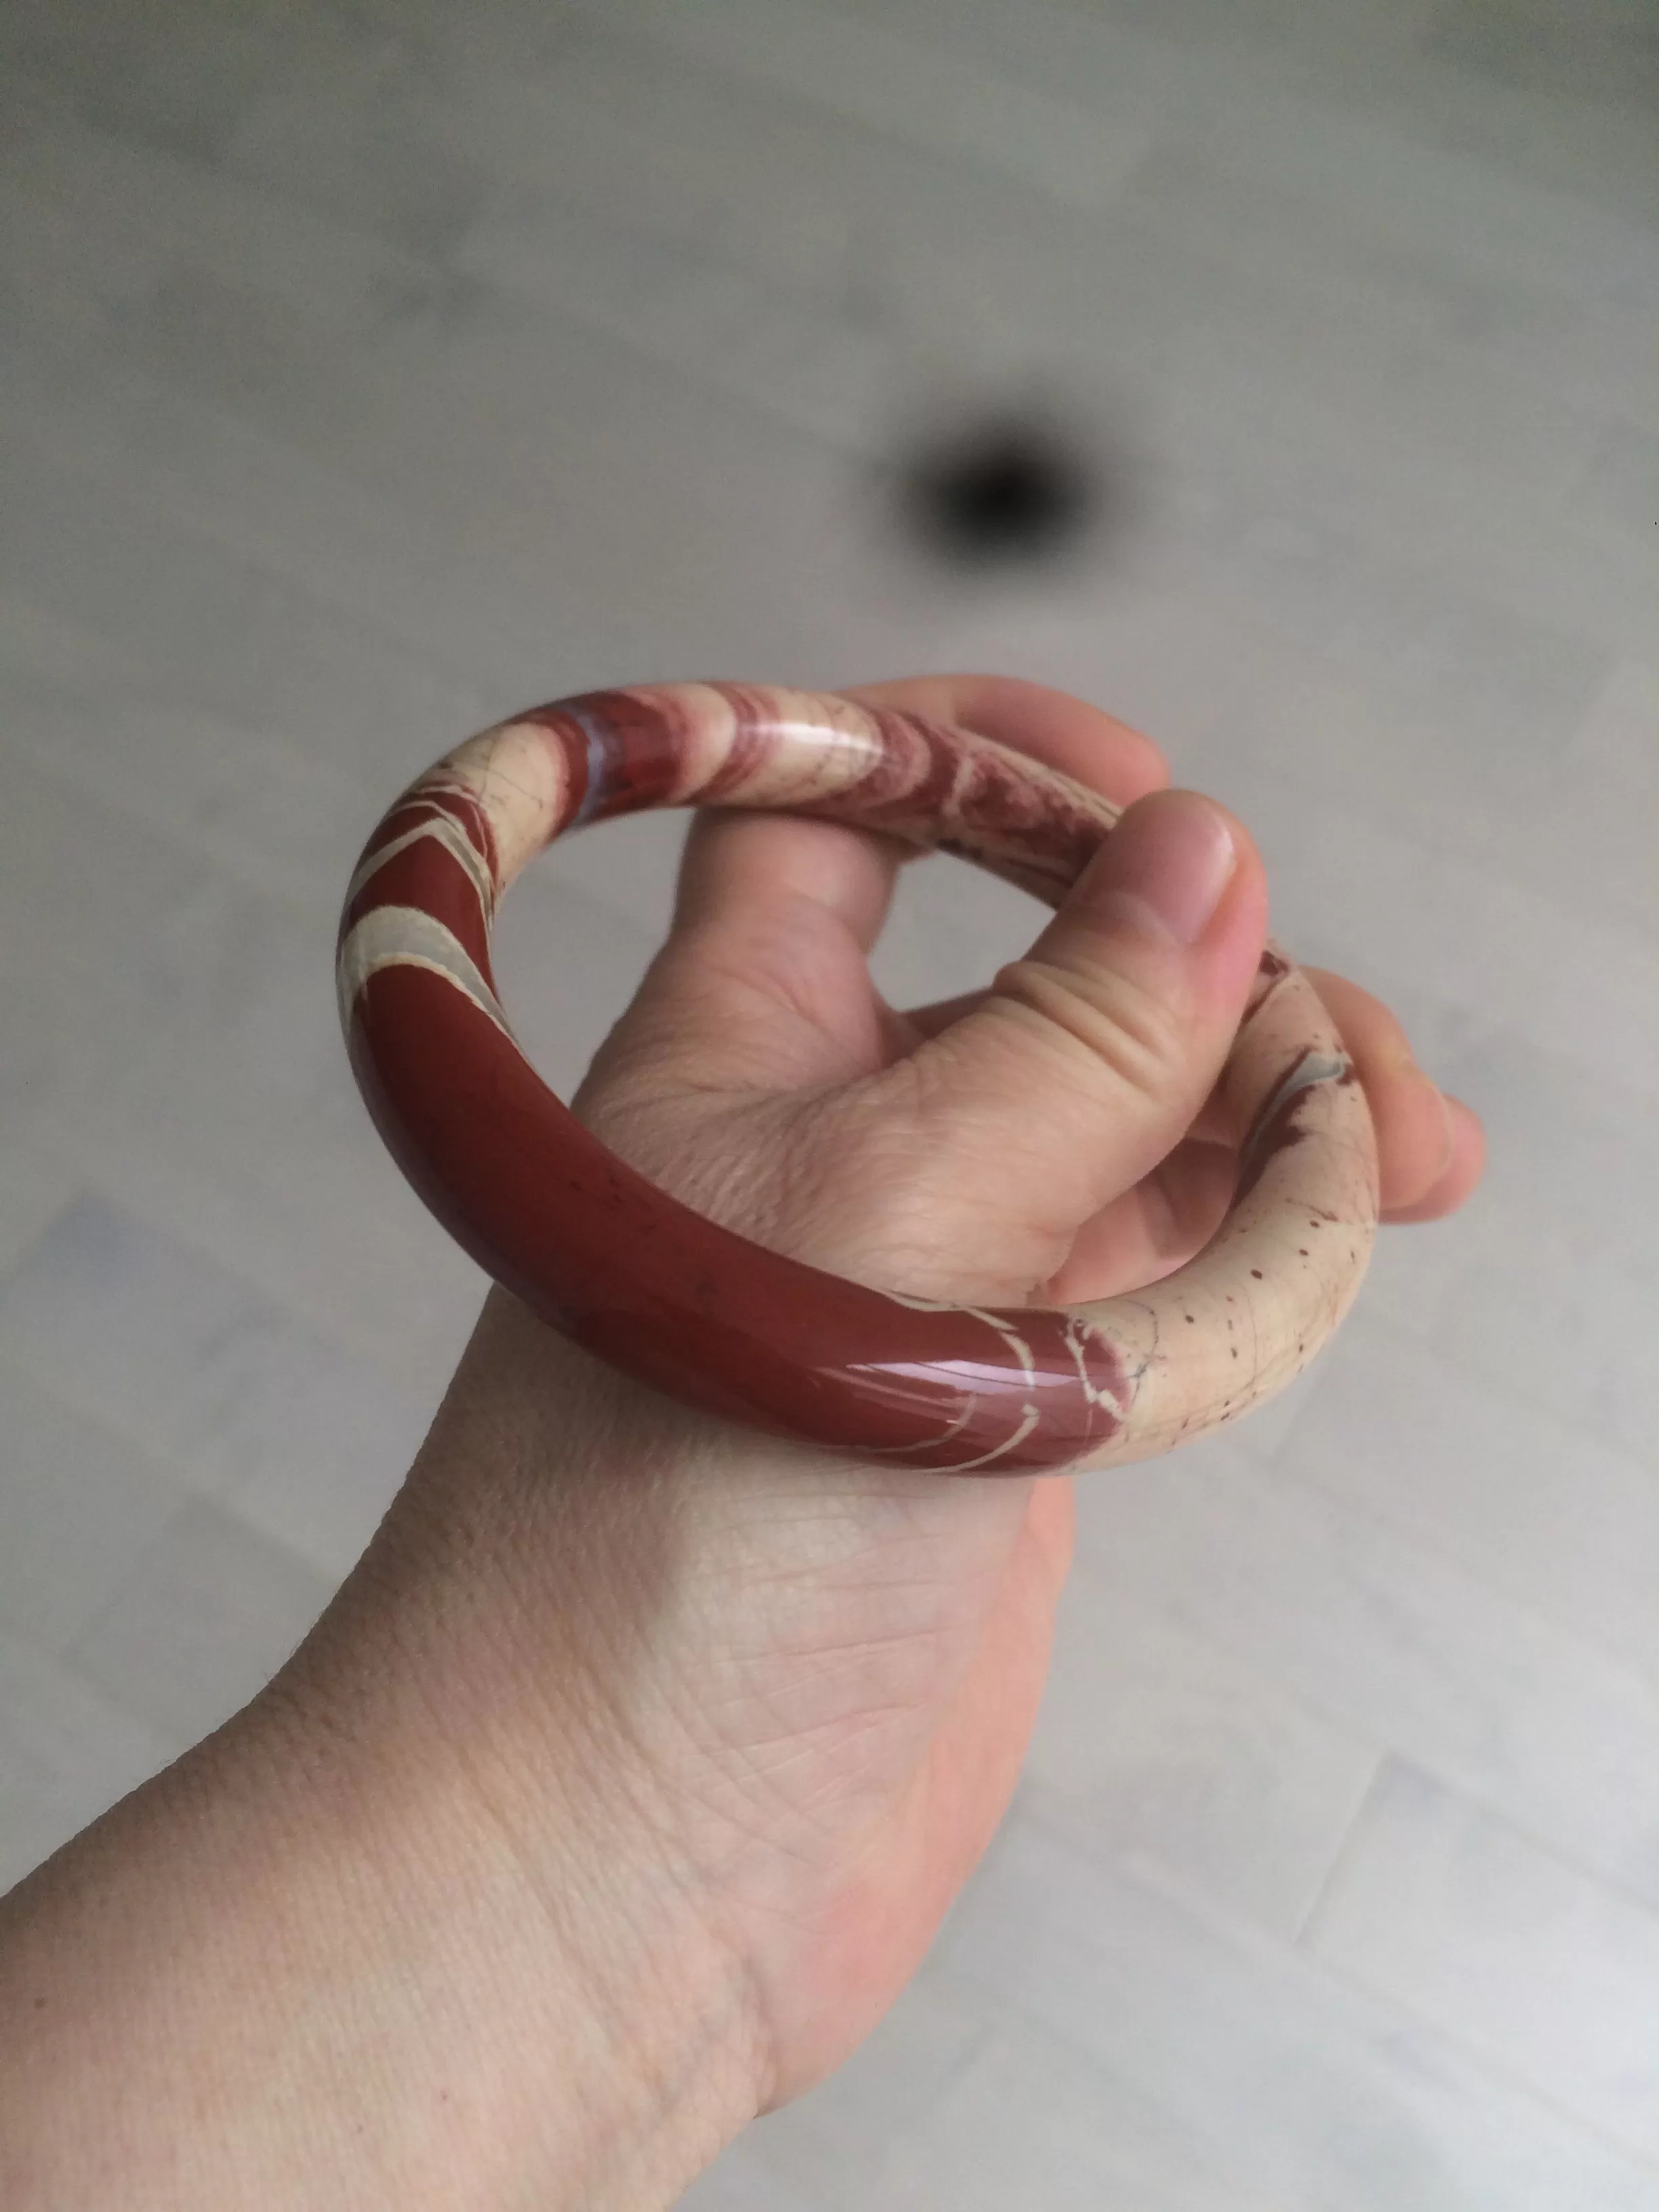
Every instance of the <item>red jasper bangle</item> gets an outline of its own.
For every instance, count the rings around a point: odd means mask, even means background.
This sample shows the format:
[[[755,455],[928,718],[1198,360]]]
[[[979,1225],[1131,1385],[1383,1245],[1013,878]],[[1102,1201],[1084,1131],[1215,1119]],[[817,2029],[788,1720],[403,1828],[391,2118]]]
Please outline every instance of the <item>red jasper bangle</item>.
[[[562,831],[641,808],[684,805],[790,810],[858,823],[965,857],[1056,906],[1119,814],[1106,800],[1039,763],[972,732],[835,697],[747,685],[696,684],[593,692],[532,710],[464,743],[404,793],[371,836],[347,894],[337,961],[341,1009],[354,1071],[376,1126],[416,1191],[477,1261],[548,1322],[614,1366],[692,1406],[801,1441],[943,1472],[992,1474],[1098,1465],[1152,1456],[1236,1419],[1282,1388],[1310,1360],[1347,1311],[1369,1258],[1377,1219],[1376,1149],[1364,1093],[1322,1000],[1275,946],[1266,952],[1222,1080],[1247,1129],[1231,1212],[1200,1255],[1147,1290],[1073,1308],[982,1310],[880,1293],[762,1248],[698,1215],[643,1179],[592,1136],[535,1074],[517,1046],[493,984],[489,936],[497,901],[526,863]]]

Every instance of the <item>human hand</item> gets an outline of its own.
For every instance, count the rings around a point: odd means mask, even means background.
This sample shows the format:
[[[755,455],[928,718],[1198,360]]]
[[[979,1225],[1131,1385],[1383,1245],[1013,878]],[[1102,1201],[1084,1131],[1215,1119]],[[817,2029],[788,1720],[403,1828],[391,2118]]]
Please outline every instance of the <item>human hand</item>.
[[[130,2053],[153,2049],[192,2112],[231,2117],[196,2195],[168,2164],[157,2202],[297,2202],[323,2169],[332,2203],[664,2204],[747,2118],[817,2081],[859,2043],[902,1990],[1006,1809],[1035,1717],[1071,1545],[1071,1477],[943,1478],[812,1451],[691,1413],[603,1367],[495,1291],[408,1483],[338,1601],[268,1692],[190,1763],[82,1839],[65,1882],[149,1853],[168,1960],[206,1959],[205,1981],[175,1966],[161,2003],[142,1905],[123,1908],[124,1950],[88,1965],[82,2010],[126,2059],[119,2171],[136,2174],[169,2101],[153,2080],[135,2089]],[[1166,1275],[1204,1244],[1230,1203],[1237,1137],[1215,1085],[1263,946],[1267,887],[1248,832],[1194,796],[1165,796],[1166,764],[1148,741],[1075,699],[1006,679],[943,677],[853,694],[980,730],[1134,806],[1035,949],[971,1001],[902,1014],[881,1002],[866,963],[903,855],[891,841],[815,819],[710,814],[692,825],[672,936],[584,1083],[576,1109],[614,1149],[684,1200],[762,1243],[878,1286],[963,1304],[1078,1303]],[[1376,1127],[1385,1220],[1426,1220],[1454,1210],[1479,1179],[1480,1125],[1414,1068],[1389,1012],[1354,983],[1310,970],[1357,1065]],[[39,2115],[52,2081],[81,2078],[34,2021],[40,2060],[18,2108]],[[1217,822],[1231,835],[1212,917],[1197,915]],[[264,2131],[250,2149],[234,2115],[257,2094]]]
[[[576,1730],[598,1770],[626,1769],[659,1850],[752,1995],[760,2104],[780,2103],[823,2076],[860,2040],[905,1983],[1007,1804],[1036,1712],[1072,1538],[1070,1479],[957,1481],[812,1453],[690,1414],[599,1369],[499,1292],[493,1297],[389,1537],[418,1583],[472,1583],[517,1624],[502,1692],[508,1747],[526,1725]],[[1072,1303],[1165,1275],[1207,1241],[1230,1203],[1238,1137],[1215,1086],[1263,945],[1267,896],[1260,856],[1236,822],[1216,914],[1188,948],[1114,894],[1193,905],[1226,818],[1188,795],[1136,806],[1034,951],[973,1000],[902,1014],[881,1001],[866,966],[903,854],[892,841],[817,819],[707,813],[691,826],[672,936],[578,1094],[576,1110],[619,1154],[701,1211],[775,1248],[881,1287],[969,1304]],[[1360,1071],[1377,1128],[1385,1219],[1429,1219],[1461,1204],[1480,1171],[1480,1125],[1414,1068],[1394,1017],[1356,984],[1314,974]],[[1006,679],[934,678],[851,695],[965,725],[1037,755],[1122,804],[1162,791],[1169,772],[1150,742],[1075,699]],[[544,1824],[534,1789],[515,1792],[515,1819],[532,1856]]]

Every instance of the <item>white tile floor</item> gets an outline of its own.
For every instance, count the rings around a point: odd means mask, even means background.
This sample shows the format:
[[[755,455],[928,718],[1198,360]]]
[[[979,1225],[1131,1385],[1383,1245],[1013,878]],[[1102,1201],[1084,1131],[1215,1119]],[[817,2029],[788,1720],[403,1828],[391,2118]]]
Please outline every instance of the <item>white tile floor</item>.
[[[336,901],[356,842],[400,780],[495,711],[605,680],[719,672],[830,684],[945,664],[999,667],[1072,686],[1139,721],[1258,830],[1285,938],[1395,1000],[1439,1073],[1489,1119],[1490,1182],[1462,1219],[1387,1239],[1356,1316],[1310,1378],[1232,1438],[1090,1486],[1053,1686],[1017,1807],[926,1970],[867,2049],[812,2098],[757,2126],[688,2197],[702,2212],[1024,2205],[1060,2212],[1659,2212],[1659,159],[1652,15],[1627,0],[242,0],[133,12],[113,0],[11,0],[0,32],[0,1876],[14,1876],[248,1692],[305,1627],[393,1490],[470,1323],[480,1283],[401,1186],[356,1106],[336,1036],[328,962]],[[1118,453],[1123,526],[1048,578],[941,580],[885,541],[872,467],[919,410],[1036,386]],[[649,820],[561,850],[507,909],[505,987],[545,1068],[568,1085],[651,952],[678,828]],[[906,997],[979,981],[1036,919],[1018,897],[945,866],[908,882],[881,972]]]

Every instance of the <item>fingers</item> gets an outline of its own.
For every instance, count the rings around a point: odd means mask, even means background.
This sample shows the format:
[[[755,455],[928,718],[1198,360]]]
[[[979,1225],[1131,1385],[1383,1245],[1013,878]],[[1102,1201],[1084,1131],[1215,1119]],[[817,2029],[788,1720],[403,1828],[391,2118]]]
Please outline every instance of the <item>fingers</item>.
[[[1448,1099],[1416,1061],[1401,1022],[1387,1006],[1346,977],[1311,967],[1305,971],[1335,1020],[1364,1085],[1377,1134],[1382,1217],[1388,1222],[1424,1221],[1440,1218],[1462,1205],[1480,1179],[1484,1163],[1484,1139],[1478,1120],[1462,1103]]]
[[[1415,1061],[1401,1024],[1390,1009],[1358,985],[1328,971],[1310,969],[1308,975],[1334,1018],[1366,1091],[1377,1134],[1380,1178],[1384,1207],[1409,1203],[1422,1196],[1449,1165],[1453,1135],[1449,1108],[1436,1085]]]
[[[839,919],[866,951],[874,945],[890,906],[898,867],[915,850],[900,841],[839,825],[783,816],[708,812],[696,817],[682,858],[676,928],[707,926],[735,916],[757,927],[795,898],[812,899]],[[862,703],[892,707],[974,730],[1053,765],[1123,805],[1168,782],[1167,763],[1152,742],[1107,714],[1064,693],[1012,678],[945,675],[848,690],[842,695]]]
[[[792,905],[808,901],[839,921],[866,952],[874,945],[889,909],[899,862],[907,849],[897,840],[803,817],[707,811],[692,817],[681,861],[674,920],[676,931],[717,927],[735,921],[745,931],[764,932]]]
[[[862,962],[875,943],[890,908],[898,868],[914,848],[887,836],[802,817],[708,810],[694,817],[683,850],[672,934],[635,1003],[607,1042],[583,1091],[590,1101],[635,1065],[647,1044],[654,1066],[699,1064],[705,1090],[737,1067],[746,1089],[771,1079],[781,1087],[835,1080],[890,1063],[915,1037],[873,993]],[[1168,780],[1161,754],[1142,736],[1079,700],[1017,679],[945,675],[849,691],[846,696],[957,723],[1027,751],[1124,804]]]
[[[1094,1213],[1150,1172],[1180,1139],[1218,1076],[1248,994],[1266,933],[1266,891],[1261,864],[1246,830],[1223,809],[1193,792],[1158,792],[1133,805],[1027,957],[1002,970],[986,997],[888,1073],[921,1107],[939,1175],[992,1188],[1006,1213],[1066,1238]]]
[[[1462,1100],[1443,1095],[1415,1060],[1401,1024],[1386,1004],[1340,975],[1312,967],[1304,970],[1328,1006],[1360,1073],[1377,1133],[1382,1220],[1394,1225],[1443,1218],[1463,1205],[1481,1179],[1486,1141],[1479,1119]],[[1231,1194],[1237,1131],[1219,1092],[1212,1092],[1176,1151],[1162,1163],[1152,1182],[1113,1201],[1080,1231],[1057,1297],[1100,1296],[1155,1277],[1193,1255],[1219,1224]],[[988,994],[979,991],[898,1012],[894,1024],[910,1043],[937,1036],[984,1004]]]
[[[1438,1220],[1462,1207],[1475,1188],[1485,1170],[1486,1137],[1479,1117],[1462,1101],[1452,1097],[1446,1101],[1450,1111],[1453,1134],[1450,1158],[1444,1170],[1415,1201],[1385,1206],[1382,1218],[1393,1226]]]

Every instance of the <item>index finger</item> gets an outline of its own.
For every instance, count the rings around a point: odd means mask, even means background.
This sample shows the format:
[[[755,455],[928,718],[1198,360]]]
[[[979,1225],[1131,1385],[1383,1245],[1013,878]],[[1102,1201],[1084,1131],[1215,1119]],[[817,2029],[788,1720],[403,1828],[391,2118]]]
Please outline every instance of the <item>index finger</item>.
[[[1159,748],[1146,736],[1102,709],[1063,691],[1016,678],[961,673],[924,676],[842,690],[842,696],[861,703],[908,711],[933,721],[953,723],[1041,760],[1122,806],[1170,783],[1170,766]]]
[[[929,849],[850,823],[808,823],[779,815],[703,812],[688,832],[682,860],[676,925],[708,925],[721,915],[755,928],[768,908],[805,890],[844,921],[868,952],[886,917],[899,867]],[[842,689],[839,696],[863,706],[898,709],[934,722],[956,725],[1038,759],[1123,806],[1170,781],[1168,763],[1152,741],[1112,715],[1062,691],[1015,678],[945,673]]]

